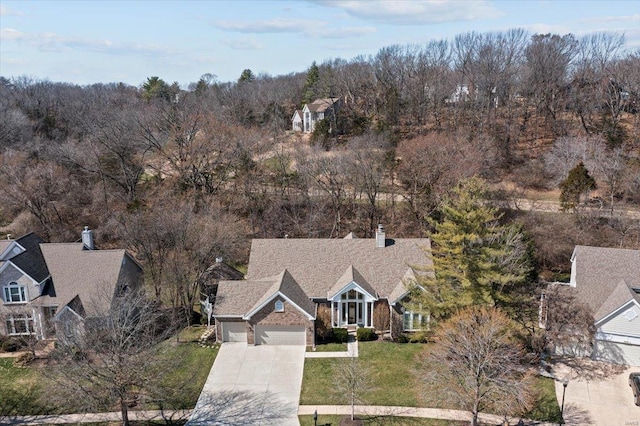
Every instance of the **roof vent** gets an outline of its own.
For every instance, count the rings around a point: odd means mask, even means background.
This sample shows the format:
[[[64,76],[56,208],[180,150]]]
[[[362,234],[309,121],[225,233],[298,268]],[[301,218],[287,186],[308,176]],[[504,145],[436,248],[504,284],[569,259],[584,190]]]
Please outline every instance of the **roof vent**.
[[[90,227],[86,226],[85,226],[83,231],[82,232],[82,238],[83,248],[89,250],[93,250],[95,249],[93,236],[93,231],[88,228]]]
[[[385,246],[385,233],[383,225],[379,224],[378,225],[376,232],[376,247],[379,248],[384,248]]]

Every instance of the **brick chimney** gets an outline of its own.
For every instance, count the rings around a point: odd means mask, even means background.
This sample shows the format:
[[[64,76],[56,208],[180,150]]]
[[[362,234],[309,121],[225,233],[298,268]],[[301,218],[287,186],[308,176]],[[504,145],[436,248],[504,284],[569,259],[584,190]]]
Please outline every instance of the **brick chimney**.
[[[94,250],[95,248],[94,244],[93,231],[88,228],[90,227],[86,226],[85,226],[83,231],[82,232],[82,237],[83,249],[90,250]]]
[[[376,232],[376,247],[379,248],[384,248],[385,246],[385,233],[383,225],[379,224],[378,225]]]

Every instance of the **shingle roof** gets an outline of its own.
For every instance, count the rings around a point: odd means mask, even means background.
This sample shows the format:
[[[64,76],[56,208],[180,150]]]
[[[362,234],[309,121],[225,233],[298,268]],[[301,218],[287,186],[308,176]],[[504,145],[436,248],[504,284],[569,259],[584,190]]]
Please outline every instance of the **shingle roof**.
[[[640,295],[634,292],[632,288],[640,288],[640,250],[635,250],[581,246],[576,246],[574,251],[576,294],[578,300],[588,305],[593,311],[596,322],[631,300],[636,299],[640,304]]]
[[[323,99],[318,99],[306,105],[311,112],[323,112],[336,103],[340,98],[321,98]]]
[[[364,290],[368,292],[371,296],[377,297],[377,293],[366,280],[352,265],[349,266],[342,276],[340,276],[333,287],[327,291],[327,298],[331,298],[334,296],[348,284],[351,282],[355,282]]]
[[[430,241],[426,239],[402,239],[388,240],[386,247],[377,249],[375,239],[255,239],[252,243],[247,279],[252,280],[274,276],[287,269],[302,289],[310,298],[325,299],[329,290],[333,288],[349,267],[354,266],[361,276],[381,298],[387,298],[396,289],[412,266],[430,266],[431,262],[425,255],[423,249],[430,248]]]
[[[33,302],[42,305],[56,303],[61,307],[72,301],[78,295],[88,316],[95,314],[96,309],[104,308],[107,306],[96,306],[97,302],[104,302],[100,296],[100,292],[106,291],[111,297],[115,290],[126,253],[124,249],[110,250],[83,250],[83,243],[42,243],[39,247],[52,277],[56,297],[44,296]]]
[[[254,281],[221,281],[218,290],[218,295],[214,309],[214,315],[232,315],[244,316],[254,311],[279,293],[285,296],[310,316],[315,318],[315,306],[297,283],[294,277],[285,269],[276,276]]]
[[[16,240],[25,250],[24,252],[12,258],[11,261],[13,263],[37,282],[39,283],[45,280],[50,274],[40,249],[40,244],[44,242],[39,236],[33,233],[30,233]]]

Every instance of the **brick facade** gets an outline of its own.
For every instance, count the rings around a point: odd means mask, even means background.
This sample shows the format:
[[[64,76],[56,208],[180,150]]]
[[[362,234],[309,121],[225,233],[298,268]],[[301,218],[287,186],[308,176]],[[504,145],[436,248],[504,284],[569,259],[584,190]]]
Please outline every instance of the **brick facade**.
[[[250,331],[248,335],[248,344],[254,344],[254,328],[256,324],[267,325],[305,325],[306,337],[307,346],[313,346],[315,343],[314,339],[315,335],[315,325],[313,320],[309,320],[299,309],[287,302],[284,298],[277,297],[269,302],[248,321]],[[284,304],[284,312],[275,312],[275,305],[276,301],[282,301]]]

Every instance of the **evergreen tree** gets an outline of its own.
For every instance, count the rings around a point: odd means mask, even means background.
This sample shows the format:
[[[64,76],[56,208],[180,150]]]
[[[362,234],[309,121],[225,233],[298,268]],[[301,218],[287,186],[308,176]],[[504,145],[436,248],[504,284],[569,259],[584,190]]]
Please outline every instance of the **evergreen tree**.
[[[238,80],[238,83],[249,83],[254,81],[255,80],[255,76],[251,70],[249,69],[245,69],[241,74],[241,75]]]
[[[307,75],[305,83],[303,89],[303,98],[302,102],[305,104],[312,102],[319,97],[318,88],[320,77],[320,72],[315,60],[311,65],[307,71]]]
[[[508,306],[516,302],[519,285],[526,283],[534,276],[532,246],[524,234],[521,227],[517,224],[503,225],[499,223],[500,216],[496,209],[488,204],[485,199],[487,188],[482,179],[472,178],[461,182],[450,199],[446,200],[440,208],[441,221],[429,220],[436,231],[431,234],[432,249],[427,255],[433,259],[433,271],[418,282],[420,288],[416,287],[412,299],[434,318],[446,317],[461,309],[471,305]]]
[[[589,173],[582,161],[570,170],[567,177],[560,185],[561,192],[560,199],[561,207],[563,211],[574,210],[580,205],[580,199],[583,194],[587,194],[592,190],[596,189],[596,183],[594,179]]]

